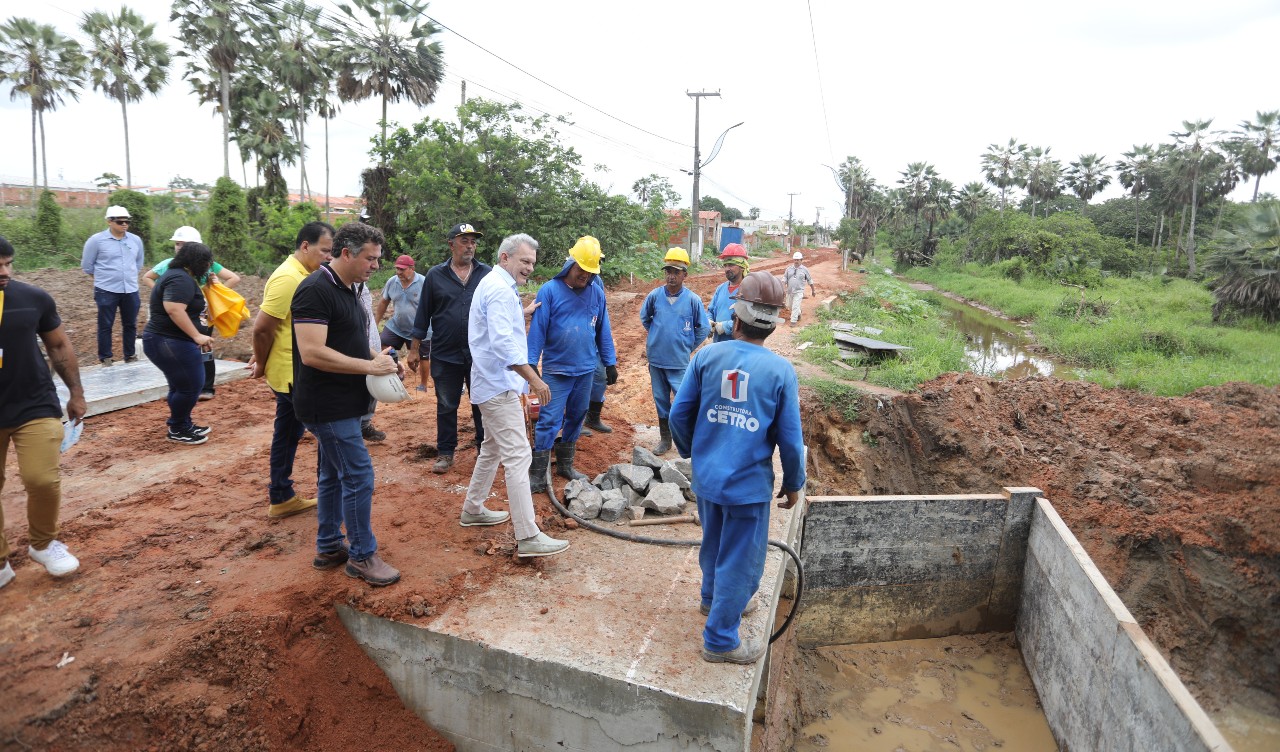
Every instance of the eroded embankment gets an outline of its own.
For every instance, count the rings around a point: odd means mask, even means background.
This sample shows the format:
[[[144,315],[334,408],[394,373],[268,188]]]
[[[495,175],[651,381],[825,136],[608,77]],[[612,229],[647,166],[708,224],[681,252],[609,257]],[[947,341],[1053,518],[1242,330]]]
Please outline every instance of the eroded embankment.
[[[948,374],[922,386],[918,393],[893,399],[863,397],[858,420],[851,424],[834,415],[814,415],[805,425],[811,452],[812,494],[990,493],[1009,485],[1038,487],[1045,492],[1107,578],[1201,703],[1212,712],[1234,701],[1270,715],[1280,715],[1280,669],[1273,651],[1280,637],[1280,417],[1280,390],[1243,384],[1201,389],[1184,398],[1161,398],[1084,383],[1038,378],[1001,382],[971,375]]]

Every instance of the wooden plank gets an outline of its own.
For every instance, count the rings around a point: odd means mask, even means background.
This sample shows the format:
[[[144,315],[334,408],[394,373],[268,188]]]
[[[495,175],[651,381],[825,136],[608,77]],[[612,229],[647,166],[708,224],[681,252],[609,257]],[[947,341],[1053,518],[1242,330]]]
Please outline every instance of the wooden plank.
[[[847,371],[854,371],[854,368],[840,361],[836,360],[829,361],[839,367]]]

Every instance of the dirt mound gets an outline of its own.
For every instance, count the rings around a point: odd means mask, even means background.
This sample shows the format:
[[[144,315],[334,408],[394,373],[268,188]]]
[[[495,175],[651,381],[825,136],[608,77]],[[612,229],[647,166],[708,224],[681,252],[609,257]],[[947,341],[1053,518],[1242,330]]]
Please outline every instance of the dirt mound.
[[[1273,649],[1280,636],[1280,556],[1280,389],[1234,384],[1198,390],[1185,398],[1164,398],[1045,378],[997,381],[971,375],[949,374],[922,386],[919,393],[892,399],[863,397],[858,421],[851,426],[832,414],[807,424],[816,493],[888,494],[992,492],[1011,484],[1042,488],[1124,601],[1202,702],[1211,709],[1243,696],[1257,710],[1275,715],[1280,708],[1280,672]]]

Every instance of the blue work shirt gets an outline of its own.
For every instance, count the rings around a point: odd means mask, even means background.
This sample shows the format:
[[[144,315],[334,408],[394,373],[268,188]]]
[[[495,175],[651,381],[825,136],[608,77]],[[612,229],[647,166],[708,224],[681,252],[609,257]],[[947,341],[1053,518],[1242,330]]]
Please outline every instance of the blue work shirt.
[[[506,391],[527,392],[528,383],[511,369],[512,366],[523,365],[529,362],[523,312],[517,285],[513,277],[500,266],[495,266],[475,289],[468,315],[468,341],[472,359],[471,369],[470,400],[476,404],[481,404]]]
[[[640,319],[647,332],[646,352],[649,365],[664,368],[683,369],[689,364],[692,351],[707,338],[710,328],[707,312],[700,298],[690,290],[682,287],[679,294],[671,301],[666,289],[664,285],[650,292],[643,302],[640,312]]]
[[[398,276],[393,275],[387,282],[382,291],[382,298],[390,302],[393,307],[392,317],[385,323],[385,328],[403,339],[412,339],[414,324],[423,288],[425,277],[415,272],[413,280],[406,289]]]
[[[730,291],[730,283],[726,281],[716,288],[713,294],[708,310],[709,317],[714,322],[721,322],[724,326],[725,334],[715,334],[712,342],[720,342],[732,340],[733,315],[732,310],[734,301],[730,296],[736,293],[737,285]]]
[[[699,498],[723,505],[769,502],[774,494],[773,454],[775,446],[779,449],[783,468],[782,490],[799,491],[806,482],[797,377],[791,363],[762,346],[736,340],[708,345],[694,355],[673,403],[669,420],[673,440],[681,456],[692,459],[695,476],[692,488]]]
[[[539,289],[536,300],[542,304],[534,312],[527,337],[529,364],[537,364],[540,358],[543,373],[575,376],[595,372],[598,359],[608,366],[617,362],[603,285],[590,283],[581,291],[572,290],[563,279],[573,262],[570,258],[558,274]]]
[[[89,237],[84,246],[81,267],[84,272],[93,276],[95,288],[114,293],[132,293],[139,291],[139,277],[145,265],[145,253],[142,238],[128,231],[122,239],[116,239],[108,229]]]

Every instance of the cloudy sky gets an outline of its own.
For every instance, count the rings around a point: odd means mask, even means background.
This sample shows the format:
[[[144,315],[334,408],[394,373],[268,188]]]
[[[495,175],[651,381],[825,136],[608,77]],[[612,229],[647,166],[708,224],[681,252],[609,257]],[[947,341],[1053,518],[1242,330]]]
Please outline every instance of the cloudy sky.
[[[1231,130],[1260,110],[1280,109],[1280,96],[1273,83],[1275,39],[1280,38],[1280,4],[1272,0],[1198,1],[1081,0],[1068,4],[1012,2],[855,3],[847,0],[611,3],[570,1],[434,0],[427,13],[448,29],[439,35],[448,71],[435,105],[392,105],[389,119],[405,125],[427,117],[453,118],[465,79],[468,97],[488,97],[571,118],[563,137],[581,153],[591,178],[614,193],[627,194],[636,179],[655,172],[690,197],[694,110],[688,91],[719,91],[722,97],[702,99],[701,142],[705,158],[718,134],[735,124],[718,156],[704,170],[703,191],[745,211],[755,205],[768,218],[794,214],[811,223],[820,207],[825,223],[840,212],[840,193],[828,168],[850,155],[859,156],[882,184],[892,184],[910,161],[928,161],[957,185],[981,178],[978,159],[990,143],[1018,140],[1047,147],[1065,163],[1092,151],[1114,160],[1135,144],[1165,142],[1183,120],[1213,118],[1213,129]],[[199,107],[178,67],[160,96],[130,107],[134,182],[163,186],[176,174],[209,183],[221,174],[220,122],[209,107]],[[99,92],[88,91],[46,119],[50,180],[89,181],[106,171],[125,174],[120,108]],[[376,102],[347,105],[331,124],[331,192],[356,194],[379,113]],[[30,175],[30,116],[26,99],[11,100],[0,88],[0,176]],[[49,0],[22,6],[22,14],[78,36],[77,20],[85,10],[115,8],[93,0]],[[169,3],[162,0],[128,0],[170,40]],[[309,124],[311,184],[322,189],[324,166],[319,119]],[[1263,179],[1262,189],[1280,193],[1280,177]],[[298,183],[296,166],[286,171],[292,187]],[[1242,186],[1233,197],[1248,200],[1249,189]],[[1102,197],[1121,195],[1115,184]],[[333,2],[320,3],[336,16]]]

